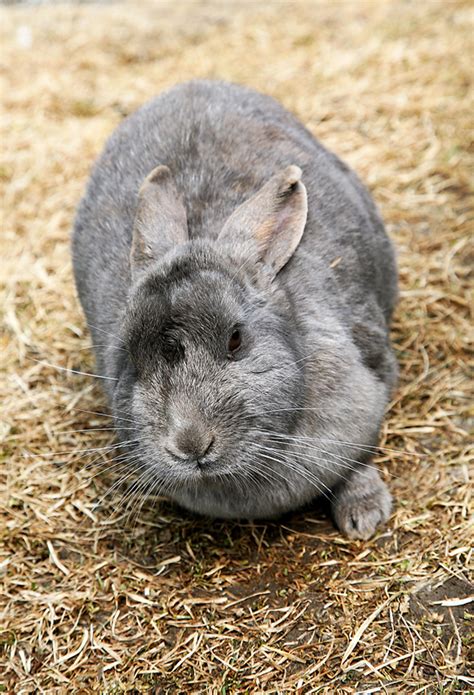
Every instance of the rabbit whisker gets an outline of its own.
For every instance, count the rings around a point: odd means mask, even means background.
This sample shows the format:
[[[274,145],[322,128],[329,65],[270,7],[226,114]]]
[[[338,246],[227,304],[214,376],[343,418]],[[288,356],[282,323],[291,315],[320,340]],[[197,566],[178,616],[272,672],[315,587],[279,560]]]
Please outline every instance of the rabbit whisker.
[[[27,359],[29,359],[41,365],[55,369],[61,371],[73,374],[108,380],[118,381],[117,377],[112,377],[100,375],[94,373],[90,373],[72,369],[56,365],[31,357]]]
[[[380,446],[364,445],[360,445],[355,442],[347,442],[333,438],[321,436],[311,437],[307,436],[305,437],[301,436],[300,439],[322,441],[339,444],[363,450],[364,449],[375,452],[383,451],[404,456],[415,456],[420,458],[424,458],[424,454],[418,454],[398,449]],[[310,411],[318,410],[318,408],[284,408],[268,411],[264,411],[258,415],[266,415],[279,412]],[[289,439],[291,435],[287,435],[283,433],[274,432],[275,436],[280,436]],[[255,414],[243,417],[254,418]]]
[[[306,480],[316,486],[322,495],[327,496],[321,488],[321,487],[325,488],[332,497],[333,495],[332,490],[320,480],[310,471],[302,467],[298,467],[297,463],[292,461],[291,462],[286,459],[277,458],[269,455],[260,450],[260,456],[276,462],[286,467],[302,476]]]
[[[86,433],[92,434],[98,432],[112,432],[112,433],[120,431],[132,431],[137,428],[131,427],[110,427],[98,428],[93,427],[89,428],[72,430],[67,430],[61,431],[57,433],[58,436],[75,434]]]
[[[124,344],[126,344],[125,340],[119,336],[111,332],[92,324],[88,323],[88,327],[98,331],[116,339],[120,342]]]
[[[371,453],[386,452],[393,453],[402,456],[416,456],[420,458],[424,458],[424,455],[386,447],[361,444],[354,443],[327,437],[313,437],[305,436],[293,437],[289,435],[275,433],[275,436],[279,436],[291,439],[297,439],[301,441],[318,441],[338,444],[340,445],[358,449]]]
[[[292,452],[295,457],[294,462],[297,463],[302,460],[312,463],[318,462],[317,465],[325,470],[333,472],[333,467],[324,464],[332,463],[333,465],[340,466],[354,472],[354,467],[336,462],[328,462],[326,458],[301,454],[297,452]],[[348,481],[349,477],[339,473],[337,478],[342,478],[343,480]],[[272,451],[275,453],[280,453],[278,449],[273,449],[265,446],[265,450]],[[312,471],[309,470],[303,465],[304,470],[310,475],[314,475]],[[319,483],[323,485],[325,484],[318,479]]]
[[[377,466],[351,458],[345,457],[340,454],[336,454],[304,442],[296,444],[292,442],[292,446],[297,446],[307,451],[308,448],[313,449],[319,453],[324,454],[333,458],[337,459],[337,461],[332,461],[333,464],[353,471],[357,468],[361,467],[379,472],[379,468]],[[325,461],[327,463],[331,463],[325,458],[321,458],[316,456],[311,457],[308,453],[304,454],[297,452],[297,456],[311,460]],[[389,475],[394,478],[399,478],[395,474],[388,472]],[[275,443],[275,440],[268,439],[267,443]],[[283,439],[279,439],[278,442],[283,442]],[[345,462],[340,464],[339,461]],[[332,470],[329,467],[328,470]]]
[[[101,451],[107,452],[108,451],[112,451],[121,447],[138,442],[138,439],[131,439],[121,443],[107,445],[102,447],[96,447],[62,451],[33,454],[28,452],[26,456],[34,458],[45,458],[57,456],[64,456],[69,455],[74,456],[80,453],[97,453]]]
[[[120,476],[113,484],[109,486],[94,506],[97,508],[101,506],[106,497],[111,496],[114,491],[122,485],[126,480],[130,479],[133,475],[146,470],[149,464],[145,461],[141,461],[140,463],[135,462],[133,467],[126,470],[124,475]],[[131,459],[125,459],[121,462],[125,466],[133,462]],[[127,491],[126,490],[125,496],[121,499],[126,499]]]
[[[91,414],[93,415],[106,417],[112,420],[115,418],[112,414],[103,412],[93,411],[82,409],[75,407],[69,409],[72,410],[87,414]],[[120,415],[117,419],[130,422],[136,425],[136,421],[130,418],[126,418]],[[116,411],[119,412],[127,412],[125,411]]]
[[[125,348],[119,346],[107,344],[97,344],[95,343],[88,346],[83,347],[79,348],[76,348],[77,351],[86,351],[84,350],[92,351],[96,348],[113,348],[117,350],[123,351],[129,354],[129,351]]]

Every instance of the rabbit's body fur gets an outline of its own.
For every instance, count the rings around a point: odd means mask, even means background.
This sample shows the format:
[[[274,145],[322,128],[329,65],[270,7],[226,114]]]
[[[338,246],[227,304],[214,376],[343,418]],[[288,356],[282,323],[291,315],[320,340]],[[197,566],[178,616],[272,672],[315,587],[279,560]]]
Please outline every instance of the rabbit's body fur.
[[[151,486],[159,487],[188,509],[216,517],[268,517],[296,508],[322,493],[330,497],[336,522],[348,535],[368,537],[390,513],[390,495],[370,462],[370,450],[376,443],[383,414],[396,381],[397,368],[389,342],[388,326],[397,295],[397,276],[393,250],[371,197],[352,171],[325,148],[296,119],[271,98],[226,82],[197,81],[178,86],[154,99],[122,123],[109,140],[94,169],[75,221],[73,254],[76,283],[93,338],[99,374],[117,379],[104,381],[117,425],[136,428],[133,434],[139,441],[129,447]],[[300,168],[307,193],[307,218],[301,240],[287,262],[273,276],[261,262],[254,263],[237,231],[218,238],[229,217],[278,173],[293,164]],[[134,272],[130,259],[140,188],[145,178],[158,164],[168,167],[186,217],[188,239]],[[181,426],[193,440],[208,436],[214,444],[206,469],[169,458],[163,446]],[[216,346],[233,322],[243,327],[243,348],[237,360],[226,363]],[[291,190],[302,191],[301,184],[293,182]]]

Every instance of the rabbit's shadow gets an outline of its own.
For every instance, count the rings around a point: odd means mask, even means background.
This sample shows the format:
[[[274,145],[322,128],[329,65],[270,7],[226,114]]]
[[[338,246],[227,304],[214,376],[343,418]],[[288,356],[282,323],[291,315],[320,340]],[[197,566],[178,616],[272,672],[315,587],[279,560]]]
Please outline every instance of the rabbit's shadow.
[[[128,527],[126,518],[111,530],[109,541],[121,557],[150,570],[156,570],[170,559],[179,558],[195,572],[198,568],[204,573],[223,560],[226,565],[250,566],[259,562],[274,562],[276,557],[286,557],[296,538],[304,539],[306,545],[313,549],[326,544],[320,539],[327,536],[327,541],[333,540],[337,533],[330,518],[329,504],[324,500],[318,500],[303,508],[272,520],[240,521],[204,518],[187,511],[168,501],[160,501],[158,506],[145,505],[142,515]]]

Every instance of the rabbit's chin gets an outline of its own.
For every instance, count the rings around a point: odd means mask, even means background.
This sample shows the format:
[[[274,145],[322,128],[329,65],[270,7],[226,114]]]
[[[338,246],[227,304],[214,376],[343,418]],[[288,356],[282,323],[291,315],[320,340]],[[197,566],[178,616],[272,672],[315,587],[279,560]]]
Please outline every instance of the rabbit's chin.
[[[252,484],[249,480],[246,487],[229,480],[228,485],[222,478],[218,479],[211,476],[202,475],[199,480],[195,479],[195,483],[184,484],[181,488],[174,488],[170,498],[182,507],[194,513],[211,518],[224,519],[274,519],[289,511],[297,509],[311,500],[314,495],[303,489],[291,493],[285,488],[269,488],[267,492],[260,487],[256,490],[252,488]]]

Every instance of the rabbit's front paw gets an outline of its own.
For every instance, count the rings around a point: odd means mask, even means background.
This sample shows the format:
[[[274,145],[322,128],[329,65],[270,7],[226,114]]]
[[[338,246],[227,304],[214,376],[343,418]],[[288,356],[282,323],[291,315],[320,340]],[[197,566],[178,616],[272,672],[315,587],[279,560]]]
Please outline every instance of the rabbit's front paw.
[[[381,479],[378,472],[375,468],[365,467],[354,472],[350,479],[338,490],[332,508],[333,517],[339,529],[350,538],[369,539],[375,532],[378,526],[386,521],[390,514],[392,503],[391,495],[386,485]]]

